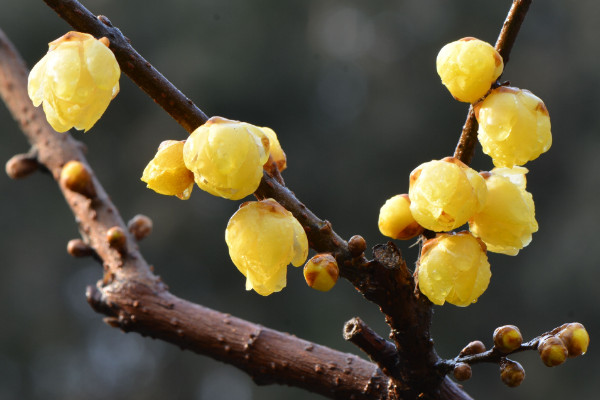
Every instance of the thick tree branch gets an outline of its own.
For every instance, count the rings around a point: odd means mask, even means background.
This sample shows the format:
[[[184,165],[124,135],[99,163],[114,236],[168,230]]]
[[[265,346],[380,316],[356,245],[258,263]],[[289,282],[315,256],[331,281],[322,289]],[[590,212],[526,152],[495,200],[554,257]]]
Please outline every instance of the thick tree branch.
[[[510,53],[514,44],[523,21],[526,15],[532,0],[514,0],[495,45],[496,50],[499,52],[503,59],[505,68],[510,58]],[[462,133],[454,153],[454,156],[469,166],[473,156],[477,142],[477,135],[478,125],[472,105],[470,106],[466,121],[463,127]]]

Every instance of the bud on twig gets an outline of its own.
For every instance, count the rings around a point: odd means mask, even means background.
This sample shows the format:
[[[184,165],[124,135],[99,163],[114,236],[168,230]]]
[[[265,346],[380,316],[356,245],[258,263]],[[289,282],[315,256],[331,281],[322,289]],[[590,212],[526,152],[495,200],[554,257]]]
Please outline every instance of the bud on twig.
[[[70,190],[81,194],[87,197],[92,198],[96,196],[96,192],[92,181],[92,177],[85,165],[78,161],[73,160],[65,164],[61,172],[60,181],[64,186]]]
[[[304,276],[308,286],[314,289],[325,292],[331,290],[335,284],[339,276],[339,269],[335,258],[329,254],[318,254],[311,258],[304,266]]]
[[[461,356],[465,356],[477,354],[482,353],[486,350],[485,345],[480,341],[472,341],[466,346],[462,349],[459,355]]]
[[[138,214],[131,219],[128,223],[128,228],[129,232],[133,234],[136,240],[140,241],[151,234],[153,228],[153,224],[152,220],[148,217],[142,214]]]
[[[583,325],[579,323],[570,323],[565,325],[557,335],[563,342],[567,348],[569,358],[580,356],[586,353],[589,343],[589,335]]]
[[[507,325],[500,327],[496,328],[493,335],[494,345],[501,353],[506,354],[513,352],[521,346],[523,338],[519,330],[516,326],[512,325]]]
[[[546,366],[551,367],[559,365],[565,362],[567,358],[568,354],[567,348],[562,340],[556,336],[548,336],[540,339],[538,346],[538,350],[541,359]]]
[[[510,387],[516,387],[521,384],[525,377],[525,372],[521,364],[517,362],[512,360],[505,359],[500,362],[501,379],[503,383]]]
[[[126,248],[127,240],[125,232],[118,226],[114,226],[107,231],[106,236],[108,242],[110,246],[115,249],[121,253],[126,253]]]
[[[358,235],[354,235],[349,239],[348,244],[348,248],[350,252],[353,257],[358,257],[362,255],[366,249],[366,242],[364,238],[362,236]]]
[[[39,169],[39,164],[36,158],[30,154],[17,154],[7,161],[5,168],[7,175],[12,179],[19,179],[24,178],[28,176]]]
[[[73,239],[68,242],[67,247],[67,252],[73,257],[79,258],[84,257],[88,257],[94,255],[95,252],[93,248],[80,239]]]
[[[472,370],[470,365],[465,363],[457,363],[453,371],[454,377],[459,381],[464,381],[470,379],[472,375]]]

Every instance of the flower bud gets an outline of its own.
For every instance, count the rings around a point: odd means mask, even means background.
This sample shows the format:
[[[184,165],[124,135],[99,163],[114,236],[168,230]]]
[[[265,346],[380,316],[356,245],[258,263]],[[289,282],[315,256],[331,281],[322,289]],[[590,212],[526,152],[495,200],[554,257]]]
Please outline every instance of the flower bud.
[[[114,248],[121,253],[125,253],[126,249],[127,238],[125,233],[119,226],[114,226],[109,229],[106,233],[106,237],[110,247]]]
[[[417,273],[419,290],[434,304],[443,305],[445,301],[458,306],[467,306],[477,301],[478,297],[487,289],[491,276],[490,267],[483,243],[466,231],[455,234],[439,234],[433,239],[428,240],[422,247]]]
[[[547,336],[539,340],[538,351],[540,355],[541,359],[546,366],[551,367],[559,365],[565,362],[567,358],[568,354],[568,350],[564,343],[559,337],[555,336]]]
[[[30,71],[28,83],[28,93],[35,106],[42,104],[48,122],[57,132],[64,132],[73,127],[80,130],[89,130],[103,114],[111,101],[119,91],[120,69],[114,55],[108,48],[108,39],[97,40],[91,35],[79,32],[70,32],[50,43],[48,52]]]
[[[506,325],[501,327],[496,328],[493,335],[493,339],[495,348],[499,350],[501,353],[506,354],[513,352],[521,346],[523,339],[521,334],[519,330],[516,326],[512,325]]]
[[[478,354],[482,353],[486,350],[485,346],[483,342],[476,340],[478,341],[473,341],[471,342],[461,350],[460,355],[460,356],[464,356]]]
[[[141,240],[150,235],[153,228],[153,224],[152,220],[148,217],[142,214],[138,214],[131,219],[128,223],[128,229],[134,236],[137,241]]]
[[[348,244],[348,249],[352,256],[353,257],[359,257],[363,254],[366,249],[366,242],[364,238],[362,236],[358,235],[354,235],[349,239]]]
[[[171,140],[161,142],[155,157],[148,164],[144,170],[141,179],[143,182],[147,183],[147,187],[160,194],[167,195],[173,195],[183,200],[189,199],[193,188],[194,180],[194,176],[192,172],[186,168],[183,158],[183,154],[184,142]]]
[[[64,186],[70,190],[91,198],[96,196],[96,192],[93,184],[92,177],[86,166],[83,163],[73,160],[66,163],[61,170],[60,181]]]
[[[460,363],[460,362],[455,365],[455,366],[453,370],[454,377],[459,381],[464,381],[470,379],[472,375],[472,370],[470,365],[465,363]]]
[[[193,172],[195,181],[200,188],[214,195],[234,200],[242,199],[255,191],[258,187],[263,175],[263,165],[268,161],[270,144],[269,139],[262,129],[252,125],[219,117],[212,117],[203,125],[197,128],[189,137],[184,145],[183,156],[186,167]]]
[[[469,221],[470,230],[476,236],[483,240],[489,251],[511,255],[517,255],[519,250],[528,245],[532,239],[532,234],[538,230],[538,226],[535,216],[535,206],[531,194],[525,190],[527,169],[520,167],[510,169],[504,168],[496,168],[489,173],[484,174],[488,193],[488,198],[482,210],[474,215]]]
[[[269,151],[274,163],[276,164],[278,169],[280,172],[287,168],[287,161],[286,156],[275,133],[271,128],[264,127],[259,128],[262,130],[269,140],[270,145],[270,149]]]
[[[511,87],[500,87],[491,91],[482,103],[476,105],[474,109],[479,125],[478,137],[484,152],[490,156],[495,166],[511,168],[516,165],[523,165],[527,162],[535,159],[550,148],[552,143],[551,128],[549,114],[543,102],[529,91]]]
[[[501,361],[500,365],[501,379],[503,383],[510,387],[516,387],[520,385],[523,381],[525,377],[525,372],[521,364],[515,361],[506,359]]]
[[[483,97],[503,71],[503,61],[501,56],[490,44],[471,37],[467,37],[445,45],[440,51],[436,60],[437,71],[442,81],[454,98],[460,101],[473,103]]]
[[[410,210],[410,200],[408,194],[401,194],[393,197],[387,200],[380,210],[378,224],[380,232],[384,235],[395,239],[408,240],[422,233],[424,229],[414,218]]]
[[[409,190],[410,210],[415,220],[424,228],[435,231],[448,231],[460,227],[477,212],[481,210],[486,200],[487,190],[482,177],[456,158],[449,157],[442,160],[434,160],[421,165],[411,172]]]
[[[90,246],[84,242],[80,239],[73,239],[68,242],[67,247],[67,252],[73,257],[79,258],[83,257],[87,257],[91,256],[95,254],[95,250]]]
[[[287,265],[291,263],[295,266],[303,265],[308,253],[308,241],[304,229],[292,214],[273,199],[267,199],[257,202],[245,202],[230,219],[226,229],[225,238],[228,246],[231,259],[241,273],[247,278],[246,285],[247,290],[253,289],[258,293],[264,296],[281,290],[286,284]]]
[[[317,254],[306,263],[304,267],[304,277],[309,287],[324,292],[331,290],[337,281],[339,274],[339,269],[335,258],[330,254]]]
[[[576,357],[586,353],[589,343],[589,335],[584,326],[579,323],[569,323],[561,329],[561,330],[557,335],[563,342],[567,348],[568,352],[568,357]]]

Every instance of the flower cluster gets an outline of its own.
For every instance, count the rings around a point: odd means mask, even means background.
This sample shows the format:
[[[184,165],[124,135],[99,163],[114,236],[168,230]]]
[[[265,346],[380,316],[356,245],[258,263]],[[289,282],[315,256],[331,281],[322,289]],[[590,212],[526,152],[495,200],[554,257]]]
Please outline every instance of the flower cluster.
[[[462,307],[472,303],[486,290],[491,275],[486,251],[515,255],[531,242],[532,235],[538,228],[532,195],[526,191],[526,169],[521,165],[536,158],[551,147],[550,122],[548,112],[543,102],[528,91],[503,86],[493,87],[503,71],[503,59],[491,45],[474,38],[465,38],[442,47],[436,61],[437,71],[444,85],[457,100],[472,103],[479,125],[478,137],[485,153],[491,156],[495,168],[488,172],[478,173],[457,159],[450,157],[423,163],[410,173],[408,194],[394,196],[383,205],[379,217],[379,228],[384,235],[397,239],[410,239],[425,230],[441,233],[423,244],[417,273],[419,288],[434,304],[442,304],[446,301]],[[451,231],[469,223],[469,230],[457,233]]]

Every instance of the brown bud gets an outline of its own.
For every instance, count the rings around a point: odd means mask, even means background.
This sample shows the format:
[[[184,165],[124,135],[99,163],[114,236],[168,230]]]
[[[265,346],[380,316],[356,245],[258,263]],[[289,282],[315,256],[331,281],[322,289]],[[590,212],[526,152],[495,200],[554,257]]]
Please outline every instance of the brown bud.
[[[501,327],[496,328],[493,335],[494,345],[501,353],[506,354],[510,353],[517,349],[521,346],[523,338],[519,330],[516,326],[512,325],[506,325]]]
[[[459,362],[455,366],[453,372],[455,378],[459,381],[464,381],[470,379],[472,375],[472,370],[470,365],[468,364]]]
[[[67,252],[73,257],[79,258],[92,256],[95,252],[93,248],[84,242],[80,239],[73,239],[68,242],[67,247]]]
[[[356,258],[362,255],[366,249],[366,242],[364,238],[362,236],[358,235],[353,235],[348,242],[348,248],[352,256]]]
[[[500,366],[501,379],[503,383],[510,387],[516,387],[520,385],[523,381],[525,377],[525,372],[521,364],[515,361],[505,359],[501,361]]]
[[[566,324],[557,335],[563,342],[567,348],[568,352],[568,357],[577,357],[586,353],[589,343],[589,335],[585,328],[582,324],[576,322],[572,323]]]
[[[78,161],[72,160],[63,166],[60,177],[60,181],[64,186],[70,190],[91,198],[96,196],[96,192],[92,180],[92,176],[84,164]]]
[[[39,164],[36,158],[29,154],[17,154],[7,161],[5,168],[7,175],[12,179],[19,179],[24,178],[28,176],[39,169]]]
[[[486,351],[485,344],[484,346],[483,342],[476,340],[478,341],[473,341],[471,342],[461,350],[460,355],[460,356],[464,356],[478,354],[483,352]]]
[[[148,217],[142,214],[138,214],[131,219],[128,223],[128,229],[134,236],[137,241],[141,240],[150,235],[153,228],[153,224],[152,220]]]
[[[106,236],[109,246],[115,249],[121,253],[124,253],[126,250],[126,246],[127,240],[125,232],[118,226],[114,226],[107,231]]]
[[[538,346],[538,350],[541,359],[546,366],[551,367],[559,365],[565,362],[567,358],[568,354],[568,350],[564,343],[559,337],[555,336],[547,336],[540,339]]]

